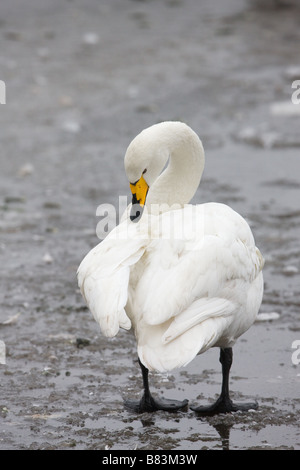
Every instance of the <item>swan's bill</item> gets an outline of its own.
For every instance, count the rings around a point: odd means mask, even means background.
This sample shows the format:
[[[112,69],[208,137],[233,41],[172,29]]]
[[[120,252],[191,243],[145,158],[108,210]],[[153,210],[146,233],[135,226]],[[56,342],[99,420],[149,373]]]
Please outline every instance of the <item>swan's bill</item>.
[[[130,183],[130,187],[133,197],[135,194],[136,199],[136,203],[138,203],[142,206],[146,205],[145,204],[146,198],[149,188],[149,187],[143,176],[142,175],[140,179],[134,183]]]
[[[137,222],[140,218],[142,214],[146,199],[147,194],[149,189],[149,187],[143,176],[139,180],[134,183],[130,183],[130,187],[132,194],[132,206],[130,216],[130,220]]]

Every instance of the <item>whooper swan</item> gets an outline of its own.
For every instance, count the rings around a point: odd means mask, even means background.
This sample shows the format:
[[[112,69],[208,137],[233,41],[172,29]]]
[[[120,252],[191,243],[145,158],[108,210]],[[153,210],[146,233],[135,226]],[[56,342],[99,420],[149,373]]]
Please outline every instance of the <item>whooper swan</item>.
[[[151,394],[148,381],[148,371],[165,372],[186,365],[200,354],[212,347],[219,347],[222,367],[222,387],[220,396],[214,405],[190,407],[200,415],[211,414],[256,408],[256,403],[234,404],[229,396],[229,373],[232,362],[232,348],[236,340],[254,323],[262,300],[263,290],[263,257],[255,245],[252,233],[246,221],[236,212],[226,205],[218,203],[188,204],[198,188],[204,167],[204,151],[200,139],[190,127],[180,122],[163,122],[145,129],[130,143],[125,156],[125,169],[132,193],[132,203],[120,224],[100,243],[88,253],[78,268],[78,281],[83,297],[104,335],[108,337],[116,336],[120,328],[133,329],[137,343],[137,351],[143,377],[144,394],[140,401],[126,401],[125,405],[139,412],[161,410],[175,411],[187,408],[187,400],[179,401],[154,398]]]

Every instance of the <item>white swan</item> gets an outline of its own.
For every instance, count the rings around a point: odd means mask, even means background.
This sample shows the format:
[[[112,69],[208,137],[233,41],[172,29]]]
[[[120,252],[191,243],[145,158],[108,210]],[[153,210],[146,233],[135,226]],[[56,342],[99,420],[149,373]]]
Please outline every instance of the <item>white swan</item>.
[[[78,268],[78,280],[81,291],[103,334],[109,337],[115,336],[121,328],[129,329],[133,327],[137,342],[138,356],[144,379],[144,395],[138,403],[127,401],[126,405],[138,411],[175,410],[186,407],[187,399],[182,402],[154,399],[150,393],[148,381],[148,370],[167,371],[186,365],[197,355],[214,346],[221,348],[220,359],[222,364],[223,378],[221,396],[214,405],[207,407],[192,407],[198,414],[208,414],[254,408],[257,404],[234,405],[229,397],[229,372],[232,360],[232,348],[237,338],[245,332],[254,322],[262,300],[263,290],[262,270],[264,261],[260,251],[256,248],[251,230],[245,220],[228,206],[217,203],[194,205],[188,204],[199,184],[204,167],[204,152],[200,139],[190,127],[180,122],[163,122],[145,129],[130,143],[125,156],[125,168],[133,197],[133,204],[124,219],[103,241],[89,252]]]

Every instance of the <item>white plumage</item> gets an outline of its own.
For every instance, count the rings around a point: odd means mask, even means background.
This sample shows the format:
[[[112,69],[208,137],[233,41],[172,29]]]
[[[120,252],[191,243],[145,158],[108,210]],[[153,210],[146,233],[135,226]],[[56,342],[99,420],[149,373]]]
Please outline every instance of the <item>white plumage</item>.
[[[127,213],[119,225],[98,245],[87,254],[78,269],[78,280],[81,291],[103,334],[110,337],[115,336],[121,328],[129,329],[133,327],[137,342],[138,355],[141,362],[147,369],[164,372],[188,364],[198,353],[202,353],[211,347],[231,348],[235,342],[254,322],[262,300],[263,286],[262,270],[264,262],[262,255],[255,245],[253,236],[248,224],[240,215],[224,204],[210,203],[195,205],[187,204],[198,187],[204,166],[204,151],[199,137],[185,124],[176,122],[165,122],[150,127],[137,136],[128,148],[125,158],[125,167],[129,182],[133,184],[143,176],[149,188],[144,213],[138,222],[133,222]],[[168,159],[169,163],[166,169],[161,173]]]

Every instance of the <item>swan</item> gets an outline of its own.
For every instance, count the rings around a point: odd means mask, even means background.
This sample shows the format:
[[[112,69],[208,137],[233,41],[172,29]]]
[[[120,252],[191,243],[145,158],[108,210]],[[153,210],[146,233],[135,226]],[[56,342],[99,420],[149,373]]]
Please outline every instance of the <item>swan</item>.
[[[232,349],[236,341],[255,321],[263,296],[263,257],[255,244],[251,229],[243,217],[225,204],[211,202],[195,205],[189,203],[197,190],[204,168],[205,159],[203,146],[197,134],[185,123],[172,121],[155,124],[145,129],[131,141],[125,155],[125,169],[132,195],[132,200],[120,222],[107,236],[84,257],[77,271],[78,283],[83,297],[105,337],[114,337],[120,328],[134,331],[137,344],[137,353],[143,379],[143,396],[139,401],[125,400],[125,406],[138,412],[162,410],[168,411],[187,410],[188,400],[180,401],[153,397],[149,385],[149,371],[167,372],[186,365],[213,346],[220,348],[220,359],[222,370],[222,384],[220,396],[216,402],[207,406],[196,405],[189,407],[200,416],[257,408],[257,403],[234,404],[229,395],[229,374],[233,358]]]

